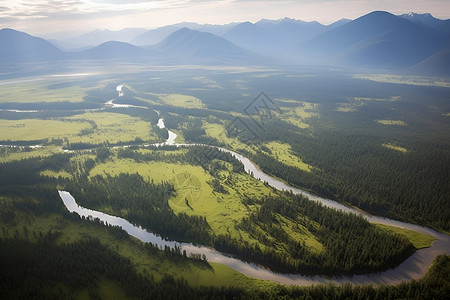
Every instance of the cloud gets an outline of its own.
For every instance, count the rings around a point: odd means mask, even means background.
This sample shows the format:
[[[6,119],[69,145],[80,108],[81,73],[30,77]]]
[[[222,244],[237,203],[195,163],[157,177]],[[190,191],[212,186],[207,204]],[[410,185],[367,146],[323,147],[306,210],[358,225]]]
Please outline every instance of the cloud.
[[[98,28],[107,28],[116,30],[127,27],[137,27],[152,28],[187,21],[200,23],[221,24],[232,22],[249,21],[255,22],[261,19],[276,19],[287,17],[309,21],[315,20],[327,24],[342,18],[356,18],[374,10],[386,10],[396,14],[406,13],[412,11],[421,13],[430,12],[437,17],[444,18],[450,17],[450,8],[447,0],[433,0],[427,1],[417,0],[318,0],[170,0],[26,0],[0,0],[0,27],[14,27],[26,31],[30,30],[36,33],[67,30],[81,30],[86,31]]]
[[[113,4],[121,4],[138,3],[155,2],[153,1],[135,0],[92,0],[93,3]],[[157,0],[158,2],[163,0]]]
[[[32,1],[17,1],[8,1],[3,4],[6,4],[7,10],[0,10],[0,17],[9,17],[23,19],[23,18],[44,17],[57,13],[74,12],[79,12],[81,8],[86,7],[84,2],[80,0],[54,0],[44,1],[40,0]]]

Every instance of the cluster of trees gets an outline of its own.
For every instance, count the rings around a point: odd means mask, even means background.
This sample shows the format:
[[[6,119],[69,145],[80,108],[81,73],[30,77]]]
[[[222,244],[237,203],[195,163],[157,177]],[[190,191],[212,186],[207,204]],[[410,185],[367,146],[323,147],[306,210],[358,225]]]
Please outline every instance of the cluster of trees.
[[[426,133],[421,128],[408,128],[392,129],[387,136],[386,129],[373,126],[363,129],[350,127],[350,122],[363,122],[360,120],[346,120],[345,125],[333,119],[333,126],[322,120],[314,121],[311,129],[302,131],[287,123],[275,118],[267,121],[263,130],[254,135],[250,132],[242,131],[237,136],[242,142],[251,143],[264,150],[263,143],[276,140],[290,145],[295,155],[314,167],[311,172],[305,172],[297,168],[282,163],[263,151],[258,151],[254,154],[242,151],[247,156],[253,160],[262,170],[285,180],[291,184],[340,201],[350,203],[372,213],[414,222],[446,230],[450,230],[450,209],[447,202],[450,191],[450,174],[447,167],[450,163],[450,142],[442,136],[442,132],[438,130],[432,134]],[[409,151],[405,153],[383,147],[387,140],[398,140]],[[414,136],[419,132],[423,137]],[[416,131],[413,135],[410,130]]]
[[[244,173],[244,167],[242,163],[235,158],[229,153],[220,150],[214,147],[202,146],[193,146],[191,147],[187,147],[186,153],[165,155],[162,151],[158,151],[143,153],[135,150],[130,147],[119,150],[117,156],[120,158],[131,158],[137,162],[156,161],[163,161],[173,163],[181,162],[200,166],[212,176],[217,178],[210,184],[219,188],[220,180],[219,172],[228,169],[225,163],[229,163],[231,166],[231,171],[237,173]],[[147,147],[147,149],[160,150],[167,150],[167,151],[180,149],[179,147],[173,146],[154,147]]]
[[[192,287],[183,279],[177,279],[165,274],[162,279],[156,280],[150,273],[138,273],[130,261],[104,246],[97,239],[87,239],[68,244],[59,245],[55,243],[55,234],[44,235],[36,244],[18,239],[0,239],[0,258],[2,262],[2,289],[0,289],[0,299],[70,299],[75,294],[86,288],[91,299],[100,299],[100,283],[102,279],[111,280],[124,290],[127,296],[142,299],[270,299],[276,298],[293,299],[395,299],[403,298],[412,299],[445,299],[450,291],[450,256],[439,256],[423,279],[394,286],[353,286],[348,284],[340,286],[332,285],[319,285],[308,287],[291,287],[279,285],[264,291],[249,287],[245,289],[239,288]]]
[[[184,213],[175,214],[170,207],[168,203],[169,198],[174,195],[175,190],[172,184],[167,182],[157,183],[145,181],[143,177],[137,174],[129,174],[123,173],[116,176],[102,176],[98,175],[90,178],[86,177],[80,178],[76,180],[64,180],[63,184],[66,190],[70,191],[80,205],[97,210],[101,210],[105,208],[111,208],[115,215],[123,217],[130,221],[140,225],[163,236],[178,240],[194,240],[203,243],[209,243],[210,239],[210,229],[205,217],[189,216]]]
[[[192,146],[194,147],[189,147],[187,152],[184,156],[184,161],[191,164],[198,165],[202,166],[205,170],[209,171],[211,175],[215,176],[219,170],[223,170],[224,168],[222,162],[218,162],[217,160],[230,163],[232,167],[232,171],[238,173],[244,173],[244,167],[242,163],[235,158],[229,153],[225,152],[213,147],[201,146]]]
[[[385,269],[389,266],[400,263],[413,251],[413,247],[407,239],[399,235],[389,234],[379,229],[360,216],[352,214],[346,214],[320,205],[310,201],[302,196],[287,193],[281,196],[267,196],[262,199],[250,199],[246,202],[261,204],[259,208],[247,218],[242,220],[236,227],[247,232],[265,246],[264,250],[257,244],[231,238],[231,236],[219,236],[215,241],[215,246],[219,249],[231,253],[238,253],[248,260],[263,264],[277,271],[284,272],[350,274],[372,272]],[[316,237],[324,246],[323,252],[314,252],[302,241],[294,240],[284,228],[280,216],[287,218],[295,224],[290,230],[303,233],[299,226],[304,227]],[[285,251],[276,250],[280,243]]]
[[[242,199],[246,205],[258,205],[259,209],[236,225],[238,229],[246,231],[266,247],[261,247],[244,240],[237,240],[227,236],[213,234],[205,217],[201,216],[190,216],[184,213],[175,214],[168,204],[168,200],[175,194],[174,186],[168,182],[158,183],[145,181],[143,177],[137,174],[121,174],[117,176],[87,176],[97,161],[107,160],[111,154],[109,150],[100,148],[96,151],[97,159],[71,160],[72,154],[57,154],[44,159],[36,158],[1,164],[0,182],[4,183],[3,189],[16,190],[18,184],[43,187],[47,185],[46,192],[52,195],[47,198],[49,203],[59,203],[54,209],[61,209],[60,202],[54,188],[57,182],[72,194],[82,206],[98,210],[111,209],[114,213],[165,237],[182,241],[192,241],[207,245],[213,245],[219,250],[230,253],[247,260],[260,263],[278,271],[308,273],[320,272],[347,273],[364,272],[384,269],[403,260],[410,250],[410,244],[403,239],[379,231],[362,218],[337,212],[323,207],[302,197],[289,194],[266,197],[262,199]],[[235,172],[243,172],[243,165],[231,155],[215,148],[198,146],[189,148],[185,153],[163,155],[159,152],[142,153],[128,148],[119,151],[119,155],[140,160],[163,160],[168,159],[200,165],[214,177],[211,183],[216,192],[226,192],[219,173],[230,165]],[[289,219],[295,224],[304,226],[324,245],[325,251],[319,254],[309,251],[307,245],[293,239],[281,226],[279,215]],[[66,170],[77,174],[72,178],[60,178],[58,180],[38,175],[44,169]],[[39,211],[39,207],[30,202],[34,210]],[[19,201],[16,205],[25,205]],[[283,245],[282,251],[277,245]]]
[[[371,285],[366,285],[362,286],[346,284],[339,286],[329,284],[327,285],[318,285],[304,288],[298,287],[279,287],[275,290],[274,294],[278,296],[283,296],[289,299],[384,299],[443,299],[447,298],[450,292],[450,256],[441,255],[437,257],[424,278],[406,283],[402,283],[398,285],[382,285],[375,287]]]
[[[88,109],[95,109],[100,107],[100,105],[94,103],[62,101],[56,102],[36,102],[30,103],[16,102],[0,103],[0,109],[22,110],[27,111],[38,111],[42,110],[53,111],[72,111]]]
[[[2,262],[2,289],[0,289],[0,298],[5,299],[72,299],[73,293],[78,293],[83,289],[88,289],[90,299],[100,299],[100,292],[99,288],[100,280],[105,279],[112,280],[122,287],[128,296],[140,299],[154,299],[158,297],[169,299],[195,298],[209,295],[220,294],[220,289],[193,289],[182,279],[175,279],[167,274],[160,280],[155,280],[152,275],[139,274],[129,260],[115,252],[104,247],[98,240],[92,239],[82,240],[69,244],[57,245],[51,235],[47,236],[35,243],[22,240],[0,239],[0,255]],[[239,295],[231,290],[222,294]]]
[[[173,186],[167,183],[157,184],[147,182],[138,174],[124,174],[117,176],[95,177],[87,181],[87,172],[79,172],[76,181],[60,179],[60,183],[69,187],[78,201],[85,206],[109,205],[120,212],[128,211],[126,218],[152,229],[152,218],[159,218],[154,222],[175,230],[166,232],[177,239],[189,239],[213,245],[218,249],[235,254],[250,261],[260,262],[276,270],[295,270],[306,273],[321,269],[328,274],[352,273],[380,269],[384,265],[400,260],[409,247],[404,240],[396,236],[382,234],[360,217],[344,214],[322,207],[301,197],[288,194],[266,197],[262,199],[243,199],[249,205],[258,205],[259,209],[236,226],[253,234],[255,229],[262,228],[271,239],[257,238],[263,245],[270,245],[270,240],[275,238],[288,249],[283,253],[261,249],[242,240],[234,240],[229,236],[213,236],[205,219],[173,214],[166,202],[173,191]],[[346,297],[377,299],[407,295],[414,297],[442,297],[448,294],[448,281],[450,269],[450,259],[442,256],[431,270],[435,276],[394,287],[322,286],[304,288],[278,287],[267,293],[237,289],[192,288],[184,281],[166,276],[163,280],[155,280],[151,276],[137,273],[129,261],[95,240],[85,240],[70,244],[55,244],[58,233],[34,235],[32,228],[24,226],[23,233],[0,239],[0,253],[3,275],[1,298],[22,298],[69,297],[76,290],[87,288],[93,298],[99,296],[98,281],[103,278],[114,280],[131,296],[145,299],[163,295],[167,298],[197,298],[202,297],[249,298],[284,297],[288,298],[311,297],[315,298]],[[27,212],[34,215],[52,212],[74,222],[85,222],[76,215],[68,213],[60,200],[55,187],[56,181],[39,175],[40,171],[50,168],[56,170],[73,168],[70,158],[73,154],[59,154],[45,158],[35,158],[0,164],[0,194],[3,199],[11,199],[0,203],[0,221],[4,230],[8,231],[9,226],[15,226],[17,212]],[[324,253],[311,255],[302,244],[291,240],[281,227],[279,216],[283,216],[307,228],[325,247]],[[177,249],[158,250],[154,245],[147,244],[148,253],[156,253],[165,259],[176,260],[182,262],[188,258]],[[109,232],[119,240],[127,239],[128,235],[118,228],[106,227]],[[77,168],[90,169],[95,163],[94,159],[81,163]],[[19,239],[27,234],[38,239],[37,244]],[[210,164],[204,166],[209,170],[216,160],[205,154],[204,159],[210,158]],[[97,160],[110,154],[100,149]],[[88,224],[105,227],[97,221]],[[95,200],[88,205],[83,203],[83,197],[87,201]],[[206,263],[199,257],[193,257],[200,263]],[[190,228],[195,234],[184,231]],[[182,228],[182,231],[176,231],[175,227]],[[222,168],[216,165],[213,170]],[[163,227],[156,230],[166,231]]]

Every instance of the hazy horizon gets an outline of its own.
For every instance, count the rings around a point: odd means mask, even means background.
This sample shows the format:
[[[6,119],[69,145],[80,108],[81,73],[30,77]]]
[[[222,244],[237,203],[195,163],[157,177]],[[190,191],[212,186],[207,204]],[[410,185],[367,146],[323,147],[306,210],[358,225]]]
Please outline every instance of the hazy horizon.
[[[130,1],[118,0],[76,0],[26,1],[3,1],[0,5],[0,28],[11,28],[32,34],[54,38],[63,34],[67,36],[86,33],[96,29],[120,30],[126,28],[141,28],[150,29],[183,22],[193,22],[201,24],[215,24],[219,25],[245,21],[256,22],[262,19],[270,19],[275,20],[287,17],[304,21],[316,21],[325,25],[330,24],[343,18],[354,19],[376,10],[384,10],[396,15],[412,12],[417,13],[430,13],[435,17],[441,19],[450,19],[450,7],[446,0],[428,1],[369,1],[345,0],[295,1],[262,1],[248,0],[244,1],[230,0],[225,1],[195,0],[179,0],[169,1],[153,0],[149,1],[135,0]]]

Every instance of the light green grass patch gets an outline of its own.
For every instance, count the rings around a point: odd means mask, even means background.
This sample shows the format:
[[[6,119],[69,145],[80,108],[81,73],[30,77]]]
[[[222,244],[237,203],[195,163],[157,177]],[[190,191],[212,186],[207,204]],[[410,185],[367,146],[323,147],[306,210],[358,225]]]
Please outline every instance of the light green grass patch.
[[[406,237],[416,249],[419,249],[431,247],[432,242],[436,239],[435,238],[431,236],[403,228],[386,225],[380,224],[376,224],[374,225],[384,230],[399,234],[400,234]]]
[[[61,177],[66,178],[70,178],[73,176],[67,172],[62,170],[63,171],[56,172],[52,170],[46,170],[39,173],[43,176],[46,176],[56,178]]]
[[[249,209],[243,205],[241,200],[244,195],[248,197],[260,197],[269,192],[269,189],[262,184],[246,174],[227,174],[232,177],[223,183],[228,193],[223,194],[214,192],[212,187],[194,174],[189,174],[186,173],[177,175],[177,183],[180,183],[179,190],[176,197],[172,198],[169,203],[175,213],[184,212],[191,215],[205,216],[214,233],[219,234],[230,234],[234,238],[240,238],[244,234],[233,227],[249,214]],[[187,198],[189,206],[185,203]],[[209,180],[213,180],[211,176]]]
[[[223,194],[214,192],[209,183],[214,178],[202,168],[198,166],[160,162],[156,162],[138,163],[131,159],[114,159],[101,164],[96,165],[90,172],[90,176],[109,174],[114,176],[123,173],[138,173],[143,176],[146,180],[158,182],[167,181],[172,182],[177,193],[174,197],[169,200],[169,205],[176,214],[184,212],[190,215],[205,216],[214,233],[219,234],[226,234],[230,233],[234,238],[239,238],[246,235],[233,227],[249,214],[249,209],[240,201],[244,196],[258,198],[271,193],[271,189],[265,186],[264,184],[247,174],[238,174],[225,171],[221,175],[229,179],[222,181],[228,193]]]
[[[282,226],[282,229],[293,239],[298,242],[302,242],[311,252],[319,254],[324,252],[325,248],[307,228],[302,225],[292,221],[278,214],[277,213],[277,218]]]
[[[185,139],[182,131],[178,130],[172,130],[176,135],[177,133],[177,136],[174,141],[176,143],[174,144],[185,143]]]
[[[361,97],[354,97],[353,100],[356,101],[362,102],[367,101],[391,102],[395,102],[400,100],[402,98],[399,96],[393,96],[389,98],[379,98]]]
[[[203,121],[203,128],[205,129],[206,135],[207,135],[227,144],[227,146],[233,150],[243,149],[253,153],[254,151],[252,148],[247,145],[243,143],[237,138],[231,138],[226,135],[226,131],[224,126],[220,124]]]
[[[8,120],[0,119],[0,128],[1,138],[4,140],[20,141],[25,140],[41,140],[49,138],[55,138],[74,137],[78,135],[82,130],[91,128],[90,124],[83,122],[66,122],[62,120],[48,120],[32,119]]]
[[[135,299],[128,296],[127,295],[124,289],[120,286],[119,282],[116,281],[103,278],[103,279],[100,280],[99,285],[99,294],[102,300],[103,299],[115,300],[130,299]]]
[[[71,86],[52,89],[48,88],[49,82],[28,82],[23,83],[2,85],[0,92],[0,102],[18,102],[22,103],[43,102],[61,102],[65,101],[74,102],[82,102],[85,95],[86,97],[85,89],[78,86]]]
[[[137,162],[132,159],[122,159],[114,158],[103,163],[98,164],[90,171],[90,176],[109,174],[115,176],[124,173],[138,173],[148,180],[154,180],[155,182],[174,181],[177,174],[189,173],[196,177],[200,177],[205,182],[210,179],[205,171],[201,167],[188,165],[153,161],[147,162]]]
[[[198,76],[193,78],[193,79],[199,81],[204,84],[207,89],[203,89],[203,90],[214,89],[225,89],[217,83],[217,81],[211,79],[203,76]],[[196,90],[194,89],[188,89],[191,90]],[[201,88],[197,90],[202,90]]]
[[[403,121],[399,120],[374,120],[377,122],[384,125],[388,125],[401,126],[405,126],[408,124]]]
[[[66,118],[68,120],[78,121],[81,124],[87,124],[89,125],[88,129],[93,129],[86,134],[82,135],[73,136],[68,139],[73,143],[80,142],[97,144],[107,142],[114,143],[134,140],[138,138],[148,142],[152,141],[156,141],[160,138],[152,131],[152,125],[138,118],[118,113],[94,113],[90,112]],[[96,128],[94,128],[86,121],[92,121],[96,123]],[[78,124],[74,122],[73,124]]]
[[[213,268],[213,273],[217,275],[212,278],[210,274],[206,272],[202,273],[199,273],[198,284],[199,285],[207,286],[210,285],[212,280],[216,286],[232,286],[244,289],[245,290],[250,290],[255,289],[261,291],[270,290],[280,285],[279,284],[271,281],[267,281],[250,277],[238,272],[231,268],[227,266],[221,264],[215,263],[209,263]]]
[[[281,142],[271,141],[273,142],[266,143],[265,146],[270,149],[269,155],[281,162],[287,165],[296,167],[306,172],[310,172],[313,167],[303,162],[299,157],[295,156],[292,152],[291,146],[289,144],[279,143]]]
[[[19,150],[12,148],[6,148],[6,151],[0,155],[0,162],[14,161],[19,160],[35,157],[47,157],[52,155],[56,153],[61,153],[61,149],[57,147],[53,146],[43,146],[45,147],[34,148],[30,150],[25,151],[23,147]]]
[[[407,153],[409,151],[405,148],[391,143],[384,144],[386,143],[383,143],[382,146],[386,148],[398,151],[403,153]]]
[[[387,83],[402,84],[424,86],[450,87],[450,81],[440,78],[435,77],[419,76],[393,75],[395,74],[355,74],[352,78],[371,80],[371,81]]]
[[[450,113],[447,113],[443,114],[443,116],[445,116],[450,117]]]
[[[280,114],[280,118],[302,129],[310,127],[306,122],[307,119],[315,117],[320,117],[317,111],[319,104],[302,101],[300,101],[293,99],[275,99],[278,101],[289,103],[298,103],[299,105],[298,107],[292,108],[291,107],[287,108],[286,107],[282,108],[282,114]]]
[[[243,90],[241,91],[249,90],[249,87],[246,85],[247,81],[240,79],[234,79],[236,80],[231,80],[231,82],[233,82],[236,89]]]
[[[354,103],[339,103],[336,109],[336,111],[341,112],[353,112],[357,111],[360,106],[362,106],[362,104]]]
[[[195,97],[187,95],[179,94],[156,94],[160,100],[166,104],[174,106],[189,108],[206,108],[206,107],[202,102],[201,100]]]
[[[161,105],[161,103],[155,101],[147,98],[138,96],[135,96],[133,97],[144,102],[146,102],[152,105]]]
[[[211,268],[206,268],[191,261],[183,262],[173,261],[166,259],[161,259],[159,256],[151,255],[142,247],[142,243],[134,238],[120,241],[107,232],[106,227],[95,227],[85,223],[86,222],[76,223],[68,220],[57,214],[47,214],[33,215],[17,212],[15,218],[15,223],[7,225],[0,220],[0,226],[6,228],[5,231],[0,231],[0,238],[11,238],[15,237],[25,239],[35,243],[40,232],[45,233],[50,230],[62,233],[56,240],[57,244],[72,243],[85,238],[94,238],[99,239],[102,244],[111,250],[129,259],[138,272],[142,274],[145,272],[152,275],[156,280],[160,280],[165,273],[176,278],[185,278],[190,285],[195,287],[204,286],[228,287],[232,286],[246,288],[252,288],[255,286],[263,288],[266,286],[269,288],[278,284],[248,277],[226,266],[212,263]],[[101,284],[108,283],[109,286],[114,282],[101,282]],[[28,228],[27,232],[24,231],[24,225]],[[0,198],[1,202],[9,199]],[[120,290],[115,291],[121,294]]]

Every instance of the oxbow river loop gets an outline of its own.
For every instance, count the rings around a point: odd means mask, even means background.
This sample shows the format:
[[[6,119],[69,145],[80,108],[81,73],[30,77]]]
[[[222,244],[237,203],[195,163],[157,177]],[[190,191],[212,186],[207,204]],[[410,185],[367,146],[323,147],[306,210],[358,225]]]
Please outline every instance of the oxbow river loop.
[[[189,253],[205,254],[208,261],[223,264],[251,277],[278,282],[283,284],[304,286],[323,283],[330,283],[341,284],[345,283],[360,284],[397,284],[401,282],[421,278],[438,254],[450,254],[450,236],[438,232],[432,229],[408,223],[371,215],[361,210],[345,206],[335,201],[319,197],[289,185],[263,172],[246,157],[231,150],[216,147],[220,150],[231,154],[244,165],[245,172],[279,190],[291,191],[295,194],[301,194],[307,197],[312,201],[317,201],[328,207],[361,215],[371,222],[404,228],[433,236],[435,240],[430,248],[420,249],[395,268],[381,272],[362,275],[329,277],[316,275],[312,276],[293,274],[282,274],[273,272],[260,266],[242,261],[236,258],[225,255],[212,248],[174,241],[167,241],[157,235],[131,223],[124,219],[82,207],[77,204],[75,199],[67,191],[59,191],[60,196],[66,207],[71,212],[75,212],[84,217],[97,218],[106,223],[121,227],[129,234],[144,242],[150,242],[161,247],[173,247],[177,246]],[[198,144],[174,144],[177,135],[168,129],[168,138],[166,142],[154,145],[159,146],[164,145],[193,146]],[[161,116],[156,126],[160,128],[165,128],[164,120]],[[119,98],[122,94],[122,86],[118,86]],[[208,145],[202,145],[206,147],[215,147]]]

